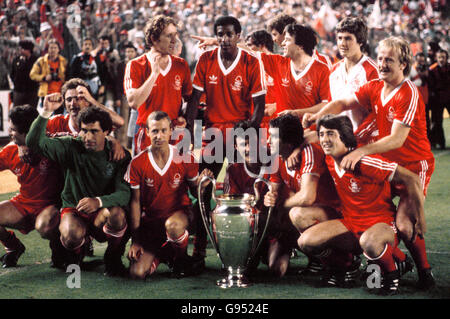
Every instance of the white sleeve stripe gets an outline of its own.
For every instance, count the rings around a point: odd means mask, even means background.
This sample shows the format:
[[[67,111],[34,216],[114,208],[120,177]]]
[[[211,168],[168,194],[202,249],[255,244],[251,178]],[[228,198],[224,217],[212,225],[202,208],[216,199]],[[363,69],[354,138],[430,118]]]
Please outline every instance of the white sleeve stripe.
[[[130,185],[130,188],[135,189],[140,189],[140,185]]]
[[[266,94],[266,90],[262,90],[262,91],[257,92],[253,94],[252,95],[253,98],[256,97]]]
[[[202,92],[204,91],[204,88],[197,85],[193,84],[193,87],[198,90]]]
[[[374,119],[370,124],[358,133],[357,136],[359,137],[363,136],[375,126],[376,126],[376,123]]]
[[[391,163],[383,161],[383,160],[365,156],[361,159],[361,163],[366,165],[374,167],[379,169],[384,170],[392,171],[396,169],[397,165],[397,163]]]
[[[406,82],[411,90],[412,94],[412,97],[406,113],[402,121],[404,123],[410,126],[413,120],[417,109],[418,101],[418,94],[417,87],[415,87],[408,79]]]
[[[302,174],[309,173],[311,173],[314,165],[314,157],[311,144],[309,145],[304,148],[305,164],[306,164],[302,171]]]
[[[130,77],[131,61],[129,61],[126,66],[124,80],[124,86],[125,92],[132,88],[132,82]]]

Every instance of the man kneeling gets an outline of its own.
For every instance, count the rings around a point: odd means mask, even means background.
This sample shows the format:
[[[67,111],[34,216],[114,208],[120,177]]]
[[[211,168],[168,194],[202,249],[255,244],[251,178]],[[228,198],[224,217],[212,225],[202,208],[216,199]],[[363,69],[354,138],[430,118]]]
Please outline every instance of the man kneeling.
[[[349,118],[345,116],[338,116],[326,115],[317,122],[317,130],[321,147],[326,155],[326,163],[335,183],[338,194],[341,200],[343,218],[325,221],[306,230],[298,240],[299,247],[303,251],[320,257],[329,268],[328,282],[334,282],[339,274],[339,270],[345,260],[346,252],[356,252],[361,249],[370,262],[378,265],[381,269],[382,281],[381,293],[394,294],[398,292],[398,287],[400,274],[393,256],[402,255],[406,257],[397,247],[398,241],[394,220],[396,210],[391,198],[390,181],[402,183],[406,187],[410,205],[410,217],[414,222],[423,219],[423,197],[418,176],[395,163],[387,161],[380,156],[373,155],[363,157],[354,171],[347,171],[339,167],[341,159],[356,147],[356,141]]]
[[[155,111],[148,116],[146,129],[152,145],[135,157],[130,164],[125,179],[132,187],[130,227],[132,242],[128,255],[130,262],[130,274],[133,279],[144,279],[156,270],[160,262],[165,262],[173,266],[173,271],[176,277],[195,274],[195,266],[191,257],[187,255],[189,218],[192,217],[191,204],[187,191],[189,186],[196,186],[198,181],[206,174],[212,177],[212,173],[206,169],[199,177],[198,170],[198,164],[191,153],[180,155],[175,147],[169,144],[172,132],[171,119],[164,111]]]
[[[64,268],[69,264],[81,264],[83,257],[83,246],[87,236],[91,235],[100,242],[108,241],[108,246],[104,255],[105,267],[105,274],[113,276],[126,274],[121,259],[125,245],[122,238],[127,228],[126,213],[125,209],[130,201],[130,187],[123,179],[128,164],[130,160],[130,155],[127,151],[124,159],[117,161],[109,160],[110,145],[105,138],[112,130],[112,121],[110,115],[105,111],[96,107],[89,107],[81,111],[78,117],[78,124],[81,129],[78,138],[69,137],[51,138],[46,137],[45,132],[48,119],[54,110],[60,107],[62,103],[62,97],[58,92],[45,97],[42,114],[34,121],[27,136],[26,143],[31,149],[39,152],[50,159],[60,164],[64,171],[65,181],[64,187],[61,197],[62,201],[61,218],[59,230],[61,234],[60,241],[55,242],[52,249],[59,250],[60,260],[59,268]]]

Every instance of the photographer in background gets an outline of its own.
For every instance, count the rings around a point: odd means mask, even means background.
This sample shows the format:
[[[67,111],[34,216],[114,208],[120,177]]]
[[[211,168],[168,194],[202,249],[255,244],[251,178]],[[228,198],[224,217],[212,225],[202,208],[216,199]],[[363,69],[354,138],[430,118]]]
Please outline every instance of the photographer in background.
[[[64,57],[60,55],[60,44],[54,39],[48,40],[48,53],[40,57],[34,64],[29,74],[31,79],[39,83],[39,88],[38,92],[39,100],[39,106],[42,106],[42,103],[45,96],[52,93],[61,93],[61,88],[65,80],[67,67],[67,61]],[[64,108],[62,107],[54,112],[56,114],[61,114],[64,112]]]

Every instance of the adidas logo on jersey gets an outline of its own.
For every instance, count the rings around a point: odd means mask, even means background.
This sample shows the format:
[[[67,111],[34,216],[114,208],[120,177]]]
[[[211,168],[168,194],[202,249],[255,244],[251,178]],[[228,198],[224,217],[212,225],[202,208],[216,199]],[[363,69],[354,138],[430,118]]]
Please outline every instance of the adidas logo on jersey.
[[[217,81],[218,77],[214,75],[210,75],[212,76],[209,76],[209,84],[217,84]]]
[[[289,79],[287,78],[282,78],[282,82],[281,85],[287,87],[289,87]]]

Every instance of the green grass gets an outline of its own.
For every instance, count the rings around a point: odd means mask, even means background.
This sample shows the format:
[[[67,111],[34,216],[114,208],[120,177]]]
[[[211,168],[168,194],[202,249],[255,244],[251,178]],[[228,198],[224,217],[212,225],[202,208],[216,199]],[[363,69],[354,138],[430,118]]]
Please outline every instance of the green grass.
[[[306,265],[306,259],[303,255],[293,258],[288,273],[284,278],[276,279],[267,276],[267,266],[260,265],[254,279],[254,285],[244,289],[222,289],[215,286],[215,281],[223,276],[220,271],[220,262],[213,249],[209,246],[206,260],[207,270],[197,277],[178,279],[170,278],[168,268],[162,264],[153,276],[144,282],[104,277],[102,264],[89,271],[81,271],[81,289],[69,289],[65,283],[70,274],[49,267],[50,253],[48,242],[40,238],[35,230],[27,235],[15,232],[28,249],[20,259],[18,268],[0,269],[0,299],[28,298],[33,299],[51,299],[55,298],[70,299],[186,299],[269,299],[273,300],[302,298],[309,299],[365,299],[382,298],[369,293],[367,288],[342,289],[334,288],[317,288],[315,280],[301,281],[296,275],[297,271]],[[448,201],[450,181],[450,151],[434,151],[436,158],[436,168],[428,192],[428,196],[425,204],[428,229],[426,237],[428,255],[437,283],[437,288],[430,292],[422,292],[415,287],[417,273],[409,273],[401,279],[401,294],[390,299],[433,299],[450,297],[450,213]],[[85,259],[89,262],[94,263],[101,260],[106,245],[94,242],[95,256]],[[450,140],[450,120],[445,120],[447,140]],[[13,194],[1,194],[0,201],[10,198]],[[124,261],[127,266],[128,262],[124,257]]]

